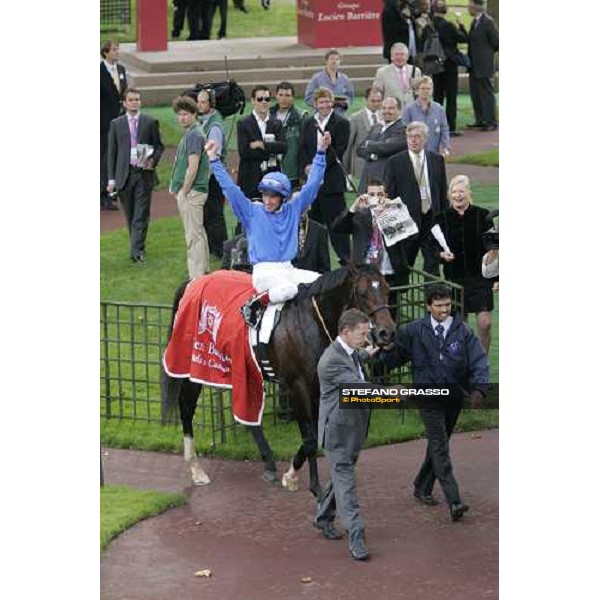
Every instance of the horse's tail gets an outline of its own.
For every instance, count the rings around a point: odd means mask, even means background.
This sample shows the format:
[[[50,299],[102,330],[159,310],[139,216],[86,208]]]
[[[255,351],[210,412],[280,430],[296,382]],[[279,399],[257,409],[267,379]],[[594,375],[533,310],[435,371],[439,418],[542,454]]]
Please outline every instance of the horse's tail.
[[[161,419],[163,424],[175,422],[179,421],[179,396],[184,379],[170,377],[166,372],[161,360],[160,371],[161,405]],[[181,300],[189,283],[189,279],[180,285],[175,294],[172,310],[171,320],[169,328],[168,339],[170,340],[172,334],[175,317]]]

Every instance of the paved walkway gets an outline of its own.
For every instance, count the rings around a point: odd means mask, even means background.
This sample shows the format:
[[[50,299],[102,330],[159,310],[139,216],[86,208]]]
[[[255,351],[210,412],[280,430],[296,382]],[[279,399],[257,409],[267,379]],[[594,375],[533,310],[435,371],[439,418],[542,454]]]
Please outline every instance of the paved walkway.
[[[367,530],[367,543],[373,559],[363,564],[349,559],[346,540],[326,541],[311,525],[315,505],[307,487],[307,469],[302,470],[302,488],[294,495],[262,482],[262,464],[211,459],[204,462],[213,484],[205,487],[188,487],[188,476],[181,456],[110,449],[104,459],[107,484],[121,484],[167,491],[185,491],[190,503],[138,524],[111,542],[101,559],[101,597],[105,600],[163,600],[167,598],[215,600],[274,600],[371,598],[379,600],[493,600],[498,598],[498,430],[469,434],[456,434],[451,443],[455,472],[460,483],[464,501],[472,506],[462,522],[451,523],[446,507],[423,507],[411,498],[412,480],[425,451],[425,440],[364,450],[358,464],[358,493]],[[213,574],[209,579],[194,576],[199,569],[210,569]],[[327,476],[326,461],[320,458],[319,465],[323,481]],[[310,583],[302,583],[303,577],[311,577]]]
[[[498,132],[481,132],[465,131],[463,136],[458,138],[452,138],[453,150],[453,155],[460,156],[469,153],[478,153],[497,148],[499,139]],[[498,185],[498,175],[499,169],[494,167],[482,167],[471,165],[447,164],[447,170],[449,178],[459,173],[468,175],[472,183]],[[176,201],[165,189],[153,194],[151,213],[151,220],[159,218],[174,216],[178,214]],[[125,227],[125,218],[121,212],[114,212],[100,211],[100,227],[101,233]],[[233,164],[237,157],[237,152],[231,150],[228,154]]]

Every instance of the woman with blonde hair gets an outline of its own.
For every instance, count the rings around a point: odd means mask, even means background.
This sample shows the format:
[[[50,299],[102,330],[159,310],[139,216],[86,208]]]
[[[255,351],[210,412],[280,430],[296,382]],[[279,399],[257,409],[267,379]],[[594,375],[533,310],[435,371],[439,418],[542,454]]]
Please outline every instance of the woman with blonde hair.
[[[475,313],[476,317],[478,335],[486,352],[489,353],[491,338],[491,312],[494,307],[492,288],[495,280],[484,278],[482,274],[482,259],[486,252],[484,233],[493,227],[488,210],[473,204],[469,178],[464,175],[457,175],[450,182],[448,189],[448,198],[451,205],[435,217],[431,240],[435,246],[443,266],[445,279],[464,286],[464,316],[466,321],[469,313]],[[437,224],[445,239],[446,247],[442,246],[440,235],[433,236]]]

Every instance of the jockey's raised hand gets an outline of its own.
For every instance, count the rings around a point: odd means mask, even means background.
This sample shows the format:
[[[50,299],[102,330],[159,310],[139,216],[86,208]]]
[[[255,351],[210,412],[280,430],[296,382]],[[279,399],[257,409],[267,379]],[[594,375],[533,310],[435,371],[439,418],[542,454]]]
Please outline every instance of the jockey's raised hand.
[[[217,141],[213,140],[209,140],[205,145],[204,148],[207,154],[209,160],[214,160],[219,158]]]
[[[326,151],[331,144],[331,136],[330,132],[326,132],[322,135],[317,132],[317,151]]]

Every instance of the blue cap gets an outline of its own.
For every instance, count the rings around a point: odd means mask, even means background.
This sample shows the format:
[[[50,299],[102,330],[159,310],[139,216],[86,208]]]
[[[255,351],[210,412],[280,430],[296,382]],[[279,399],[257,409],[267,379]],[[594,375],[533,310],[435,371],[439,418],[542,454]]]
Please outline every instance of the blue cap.
[[[281,195],[284,201],[291,195],[292,187],[290,180],[284,173],[278,172],[272,172],[265,175],[260,182],[257,189],[261,192],[269,192],[280,195]]]

